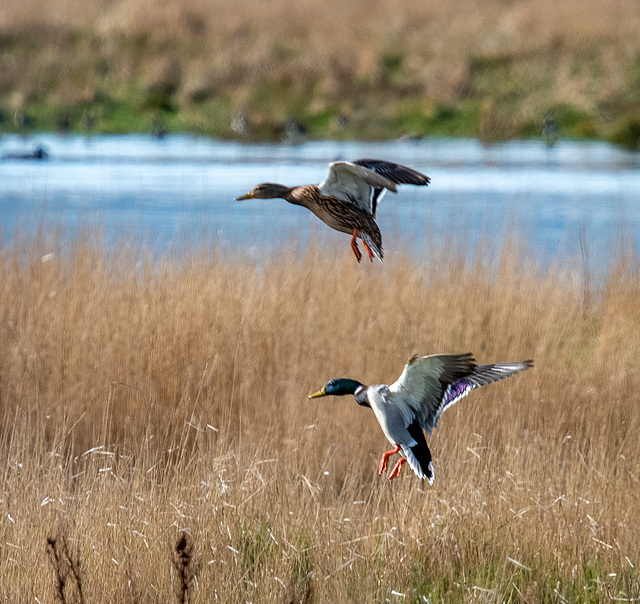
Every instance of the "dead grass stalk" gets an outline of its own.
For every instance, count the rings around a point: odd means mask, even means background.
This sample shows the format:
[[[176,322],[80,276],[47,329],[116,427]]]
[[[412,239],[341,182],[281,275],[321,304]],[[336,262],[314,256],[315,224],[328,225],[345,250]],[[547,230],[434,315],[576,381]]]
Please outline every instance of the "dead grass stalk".
[[[503,601],[592,600],[640,597],[639,412],[640,282],[636,261],[622,261],[584,305],[583,282],[567,273],[537,271],[510,247],[491,265],[469,264],[448,249],[432,255],[424,266],[398,255],[382,265],[359,266],[346,254],[337,258],[312,247],[302,259],[285,253],[257,267],[246,260],[193,254],[180,263],[150,260],[81,243],[52,257],[39,241],[22,250],[10,245],[0,250],[0,473],[0,597],[44,602],[77,599],[126,602],[170,601],[211,602],[277,601],[322,602],[405,600]],[[536,368],[516,378],[481,390],[448,411],[430,442],[435,458],[436,483],[431,488],[408,473],[390,484],[376,476],[377,460],[386,443],[373,415],[349,400],[307,401],[306,395],[332,377],[353,377],[367,383],[390,382],[411,354],[470,350],[483,362],[536,358]]]

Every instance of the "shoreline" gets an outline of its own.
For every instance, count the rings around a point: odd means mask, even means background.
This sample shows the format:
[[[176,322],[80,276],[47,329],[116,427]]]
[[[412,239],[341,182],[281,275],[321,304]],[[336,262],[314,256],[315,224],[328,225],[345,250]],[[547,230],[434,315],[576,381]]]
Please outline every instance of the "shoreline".
[[[519,141],[544,141],[549,147],[563,140],[577,142],[604,142],[632,151],[640,151],[640,123],[632,112],[617,119],[622,125],[615,131],[602,127],[583,127],[587,122],[592,123],[594,117],[584,114],[577,122],[571,115],[575,109],[570,107],[561,108],[559,120],[541,117],[539,125],[533,122],[521,125],[518,129],[493,129],[489,136],[481,127],[479,103],[465,104],[464,108],[441,107],[440,111],[448,114],[445,120],[424,115],[414,129],[403,124],[417,121],[410,115],[396,116],[395,120],[377,121],[375,130],[340,115],[323,116],[309,115],[300,119],[290,117],[283,121],[267,121],[259,119],[255,124],[248,118],[234,116],[229,112],[223,120],[219,114],[214,122],[205,125],[206,111],[201,117],[192,111],[182,113],[148,112],[141,111],[133,104],[120,107],[123,116],[98,119],[90,116],[105,114],[103,105],[87,105],[83,107],[53,107],[39,106],[10,116],[11,110],[0,104],[0,135],[36,136],[40,134],[87,135],[149,134],[160,139],[169,134],[202,136],[227,141],[243,143],[271,143],[298,144],[304,142],[330,140],[341,141],[386,142],[401,140],[417,141],[436,138],[476,139],[485,144]]]
[[[261,10],[248,1],[231,8],[224,3],[185,0],[167,5],[150,0],[141,4],[125,0],[107,9],[102,3],[74,4],[68,0],[38,9],[10,2],[0,26],[0,131],[36,132],[41,131],[117,133],[130,132],[186,132],[254,142],[303,139],[376,140],[430,136],[471,136],[488,142],[526,137],[592,139],[612,142],[631,149],[640,149],[640,14],[632,0],[620,0],[614,12],[596,0],[558,4],[488,2],[477,6],[460,2],[419,4],[400,0],[392,6],[379,5],[374,12],[366,3],[291,6],[283,0]]]

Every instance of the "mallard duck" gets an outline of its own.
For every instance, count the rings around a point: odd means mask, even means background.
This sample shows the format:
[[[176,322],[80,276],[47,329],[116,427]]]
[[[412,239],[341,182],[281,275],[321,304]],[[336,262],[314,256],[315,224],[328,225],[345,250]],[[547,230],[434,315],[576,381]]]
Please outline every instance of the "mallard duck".
[[[289,187],[280,184],[270,183],[259,184],[246,194],[236,198],[236,201],[255,198],[264,199],[281,198],[293,204],[305,207],[311,211],[331,228],[351,235],[351,248],[358,262],[363,258],[357,243],[357,238],[361,239],[371,261],[376,257],[382,261],[383,254],[381,233],[375,219],[378,205],[385,191],[397,192],[397,184],[428,185],[430,181],[428,177],[410,168],[396,163],[373,159],[361,159],[351,162],[340,161],[329,164],[329,174],[321,184]]]
[[[358,404],[372,409],[386,437],[395,448],[383,454],[378,469],[379,476],[387,470],[389,457],[401,451],[402,455],[389,474],[390,481],[398,476],[403,465],[407,462],[416,475],[433,483],[434,475],[431,453],[427,445],[423,430],[431,435],[432,429],[438,427],[438,421],[443,412],[474,389],[514,375],[533,366],[533,361],[529,360],[520,362],[477,365],[472,353],[460,354],[439,354],[420,357],[415,355],[407,362],[401,375],[393,384],[367,386],[353,379],[332,379],[320,390],[309,395],[309,399],[331,395],[338,396],[352,394]]]

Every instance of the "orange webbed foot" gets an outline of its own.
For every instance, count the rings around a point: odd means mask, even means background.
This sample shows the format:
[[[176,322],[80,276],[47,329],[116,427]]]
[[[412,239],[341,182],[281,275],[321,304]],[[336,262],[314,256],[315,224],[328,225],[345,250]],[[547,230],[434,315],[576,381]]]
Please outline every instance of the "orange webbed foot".
[[[357,242],[358,230],[354,229],[350,244],[351,244],[351,248],[356,258],[358,263],[360,263],[362,257],[362,253],[359,249]]]
[[[378,470],[378,474],[380,475],[387,470],[388,466],[388,459],[393,455],[399,452],[401,448],[398,444],[394,449],[383,453],[379,466]]]
[[[372,251],[366,243],[366,242],[363,241],[363,244],[370,260],[372,262],[374,261],[374,257],[375,257]]]
[[[406,458],[402,457],[400,457],[389,475],[388,479],[391,480],[399,476],[402,466],[407,462]]]

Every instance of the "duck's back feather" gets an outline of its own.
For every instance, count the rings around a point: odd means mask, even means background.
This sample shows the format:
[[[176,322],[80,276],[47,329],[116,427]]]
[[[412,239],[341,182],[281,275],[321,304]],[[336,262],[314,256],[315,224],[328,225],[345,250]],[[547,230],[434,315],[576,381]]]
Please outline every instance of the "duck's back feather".
[[[349,162],[334,162],[329,165],[329,173],[326,179],[318,186],[322,195],[332,197],[350,203],[371,214],[371,198],[374,188],[387,189],[396,192],[397,188],[395,184],[384,176],[366,167]]]
[[[409,464],[411,468],[418,477],[423,479],[426,478],[431,485],[434,479],[434,475],[431,452],[426,442],[423,430],[419,424],[415,421],[407,428],[410,434],[416,443],[414,446],[400,445],[404,456]]]

